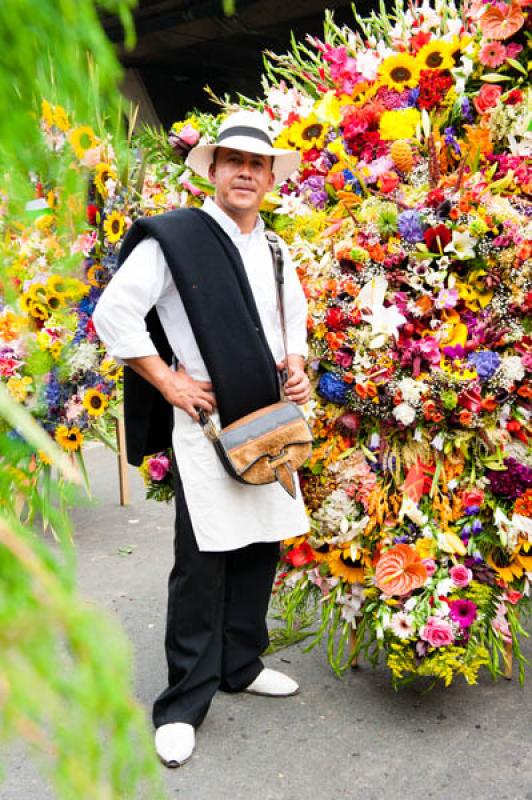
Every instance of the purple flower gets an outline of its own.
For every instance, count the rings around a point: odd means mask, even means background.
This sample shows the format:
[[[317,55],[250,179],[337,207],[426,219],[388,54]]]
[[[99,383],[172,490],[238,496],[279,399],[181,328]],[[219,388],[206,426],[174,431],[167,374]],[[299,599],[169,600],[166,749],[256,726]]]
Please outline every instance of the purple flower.
[[[532,469],[518,462],[513,458],[508,458],[503,461],[507,470],[501,471],[486,470],[486,476],[490,481],[491,487],[491,491],[494,495],[511,499],[515,499],[523,495],[527,489],[532,487]]]
[[[409,210],[401,213],[398,218],[398,229],[401,236],[404,240],[412,244],[423,241],[424,227],[419,215],[415,210]]]
[[[501,361],[500,357],[498,353],[486,350],[471,353],[468,357],[468,364],[470,364],[476,369],[478,376],[481,381],[489,380],[494,374],[500,365]]]
[[[450,616],[453,621],[459,624],[461,628],[468,628],[475,622],[478,613],[476,604],[473,601],[465,599],[459,599],[449,602]]]

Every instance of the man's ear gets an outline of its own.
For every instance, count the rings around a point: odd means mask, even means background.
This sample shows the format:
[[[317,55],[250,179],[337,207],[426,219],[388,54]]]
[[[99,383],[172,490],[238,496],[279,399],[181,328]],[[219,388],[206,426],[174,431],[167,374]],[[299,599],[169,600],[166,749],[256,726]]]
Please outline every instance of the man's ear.
[[[267,190],[267,191],[271,191],[275,185],[276,183],[275,175],[272,170],[270,174],[270,178],[269,183]]]
[[[214,184],[215,183],[216,167],[214,160],[209,166],[208,175],[210,182]]]

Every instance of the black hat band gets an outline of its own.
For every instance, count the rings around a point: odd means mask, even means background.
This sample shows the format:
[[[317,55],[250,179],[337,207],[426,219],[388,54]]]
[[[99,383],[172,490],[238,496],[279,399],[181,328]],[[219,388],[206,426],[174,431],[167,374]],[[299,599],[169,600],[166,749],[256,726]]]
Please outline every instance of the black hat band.
[[[229,137],[242,136],[254,138],[268,145],[273,148],[273,143],[267,134],[261,130],[248,126],[235,126],[225,130],[218,135],[217,144],[219,144],[225,139]]]

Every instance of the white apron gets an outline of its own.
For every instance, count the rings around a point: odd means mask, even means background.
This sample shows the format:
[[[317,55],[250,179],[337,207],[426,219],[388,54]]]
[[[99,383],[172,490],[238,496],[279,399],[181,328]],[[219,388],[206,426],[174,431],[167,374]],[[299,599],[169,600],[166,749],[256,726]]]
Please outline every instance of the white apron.
[[[227,474],[219,460],[212,443],[204,434],[199,424],[193,420],[181,409],[174,408],[173,445],[195,537],[200,551],[226,551],[240,548],[252,543],[276,541],[308,533],[309,523],[299,488],[295,500],[277,483],[259,486],[241,484]],[[212,420],[220,427],[219,415],[215,413]]]

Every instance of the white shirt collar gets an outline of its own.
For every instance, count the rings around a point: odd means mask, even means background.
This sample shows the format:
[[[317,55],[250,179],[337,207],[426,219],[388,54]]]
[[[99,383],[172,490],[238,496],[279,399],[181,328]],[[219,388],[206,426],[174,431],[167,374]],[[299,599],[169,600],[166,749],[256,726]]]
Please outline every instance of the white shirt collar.
[[[215,203],[210,197],[207,197],[204,202],[202,210],[209,214],[222,228],[229,237],[233,240],[237,239],[243,236],[258,236],[264,232],[265,226],[262,218],[258,215],[253,231],[249,234],[243,234],[235,221],[224,212],[222,208]]]

